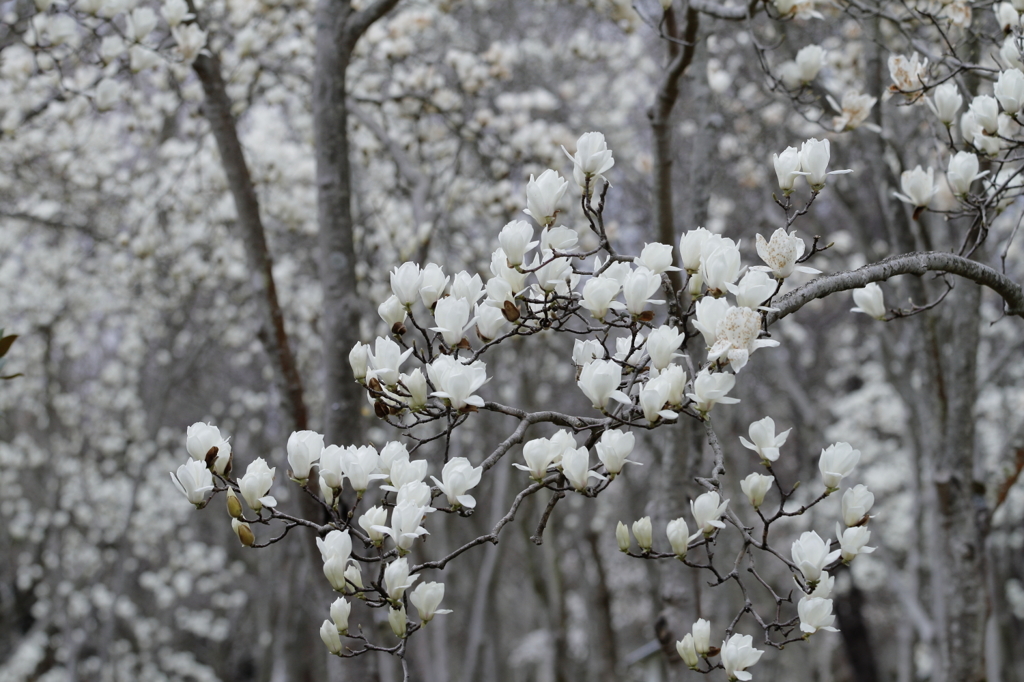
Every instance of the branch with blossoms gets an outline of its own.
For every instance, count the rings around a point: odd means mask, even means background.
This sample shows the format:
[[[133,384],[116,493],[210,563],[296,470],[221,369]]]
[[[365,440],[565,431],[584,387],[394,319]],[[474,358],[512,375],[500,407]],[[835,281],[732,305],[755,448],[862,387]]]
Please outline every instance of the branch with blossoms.
[[[950,273],[986,284],[1004,296],[1011,314],[1024,312],[1022,287],[986,265],[952,254],[905,254],[849,272],[825,275],[783,293],[793,273],[821,274],[803,263],[816,253],[789,229],[838,171],[829,171],[830,142],[811,139],[774,157],[787,223],[767,239],[758,234],[755,249],[763,264],[743,270],[739,244],[703,228],[688,231],[677,244],[683,290],[676,291],[666,273],[673,272],[673,245],[649,243],[633,259],[618,254],[602,225],[613,158],[600,133],[586,133],[571,156],[581,209],[603,246],[595,251],[578,251],[579,234],[557,223],[558,205],[571,185],[553,169],[529,180],[525,212],[542,228],[517,219],[501,228],[487,280],[464,271],[449,276],[436,264],[403,263],[390,273],[391,295],[377,310],[390,333],[352,349],[348,362],[379,418],[403,433],[382,446],[329,444],[315,431],[295,431],[287,442],[288,478],[320,503],[328,521],[317,523],[278,512],[271,490],[277,470],[258,457],[239,478],[233,478],[231,446],[214,425],[196,424],[189,428],[185,443],[192,459],[171,476],[178,488],[199,509],[209,504],[208,494],[225,493],[233,529],[243,545],[257,549],[279,541],[294,527],[315,532],[326,580],[338,594],[320,631],[329,652],[346,658],[374,651],[406,656],[405,641],[442,613],[443,583],[418,581],[423,570],[446,568],[481,544],[496,543],[530,496],[551,493],[532,538],[538,543],[560,500],[574,494],[595,499],[624,474],[637,443],[635,433],[692,418],[702,424],[715,459],[708,476],[695,479],[706,491],[691,501],[691,517],[669,520],[663,534],[671,551],[657,551],[650,517],[616,527],[618,549],[642,560],[677,560],[688,569],[708,572],[711,587],[735,586],[743,606],[721,630],[722,646],[711,646],[711,622],[700,619],[676,647],[688,667],[706,673],[723,668],[730,679],[744,679],[763,653],[741,627],[760,630],[762,644],[777,649],[833,628],[832,571],[873,550],[867,525],[875,496],[862,484],[845,489],[834,539],[806,530],[784,550],[777,539],[791,518],[804,515],[842,488],[861,456],[848,442],[829,445],[820,454],[821,488],[802,503],[795,498],[799,482],[783,485],[773,467],[791,431],[778,432],[770,415],[753,423],[739,445],[755,453],[767,473],[752,472],[737,480],[750,508],[745,511],[724,496],[727,445],[720,442],[710,415],[716,406],[740,402],[730,394],[754,351],[780,345],[766,336],[768,327],[812,300],[853,288],[858,312],[889,320],[877,283],[899,274]],[[528,411],[484,398],[489,374],[483,358],[510,338],[543,332],[574,335],[572,357],[577,385],[594,412]],[[425,540],[437,514],[467,518],[477,507],[472,491],[488,472],[517,452],[523,459],[512,464],[528,479],[490,531],[437,558],[413,565],[407,555]],[[500,441],[467,457],[450,455],[451,436],[482,411],[514,417],[518,423]],[[375,642],[348,627],[352,598],[386,611],[397,645]],[[802,177],[813,193],[803,210],[790,211],[790,197]],[[801,598],[771,583],[779,568],[792,576]],[[258,541],[252,526],[282,524],[280,534]],[[530,435],[539,423],[562,427],[547,438]],[[429,476],[429,457],[440,464],[440,477]],[[778,502],[765,503],[771,490],[778,489]],[[419,622],[410,621],[410,606],[417,610]],[[242,499],[255,516],[243,514]]]

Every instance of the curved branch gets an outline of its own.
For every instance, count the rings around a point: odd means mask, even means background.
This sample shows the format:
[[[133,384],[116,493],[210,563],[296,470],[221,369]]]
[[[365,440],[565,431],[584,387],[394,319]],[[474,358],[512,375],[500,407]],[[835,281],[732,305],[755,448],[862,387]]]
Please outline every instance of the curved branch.
[[[855,270],[819,277],[779,298],[773,305],[777,312],[769,313],[765,322],[769,325],[797,311],[811,301],[839,292],[864,287],[867,283],[883,281],[899,275],[911,274],[921,276],[928,272],[943,272],[959,276],[991,289],[1002,297],[1006,304],[1005,314],[1024,317],[1024,287],[987,265],[951,253],[935,252],[916,252],[891,257]]]

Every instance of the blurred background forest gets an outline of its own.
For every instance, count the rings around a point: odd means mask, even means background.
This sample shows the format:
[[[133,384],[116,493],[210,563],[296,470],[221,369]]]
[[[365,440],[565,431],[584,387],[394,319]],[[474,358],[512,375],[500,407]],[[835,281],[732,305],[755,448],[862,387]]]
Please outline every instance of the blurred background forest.
[[[238,470],[258,456],[279,467],[274,493],[284,508],[298,509],[297,487],[284,485],[285,443],[295,424],[282,391],[265,313],[267,280],[257,267],[211,122],[211,68],[218,68],[250,174],[310,429],[325,431],[325,292],[316,164],[316,9],[312,0],[169,0],[0,0],[0,326],[18,336],[3,372],[24,375],[0,384],[0,681],[219,680],[226,682],[402,678],[395,661],[383,655],[354,666],[328,658],[316,632],[332,597],[313,544],[298,533],[260,552],[240,547],[220,501],[197,513],[167,479],[185,458],[185,427],[209,420],[230,436]],[[946,166],[946,130],[923,103],[887,96],[889,54],[922,51],[937,69],[950,44],[971,48],[974,62],[998,72],[1005,28],[990,2],[931,6],[932,15],[900,2],[853,0],[818,5],[819,20],[784,3],[736,5],[678,1],[668,17],[655,0],[401,0],[361,34],[346,68],[354,261],[333,263],[355,277],[348,294],[363,342],[386,332],[375,307],[390,294],[388,272],[408,259],[486,276],[500,227],[522,216],[527,180],[549,168],[572,174],[564,153],[584,131],[603,131],[615,155],[605,215],[610,236],[625,254],[700,226],[741,241],[745,264],[755,264],[754,235],[770,235],[783,221],[771,155],[811,137],[832,139],[832,168],[843,168],[795,228],[834,245],[811,263],[826,273],[849,269],[907,250],[957,250],[970,225],[943,181],[929,211],[916,217],[892,195],[903,169]],[[887,325],[851,312],[846,293],[816,302],[772,328],[781,345],[754,356],[733,394],[742,402],[715,410],[730,475],[756,463],[737,438],[765,414],[792,433],[775,468],[789,483],[817,481],[818,452],[833,441],[848,441],[863,453],[858,476],[876,495],[871,553],[837,574],[835,606],[840,630],[764,655],[754,679],[947,681],[942,659],[959,617],[949,591],[966,590],[981,613],[984,660],[976,669],[990,681],[1024,682],[1024,485],[1024,368],[1019,318],[1003,318],[1001,300],[961,281],[940,306]],[[665,521],[683,513],[710,467],[711,452],[685,441],[681,424],[639,434],[633,466],[598,500],[571,495],[557,508],[540,547],[530,541],[546,499],[530,498],[498,545],[477,547],[444,572],[446,614],[409,642],[414,679],[427,682],[699,679],[675,658],[673,645],[699,615],[723,626],[743,603],[675,562],[640,562],[617,553],[614,525],[650,515],[663,545]],[[487,397],[527,409],[592,410],[575,383],[571,340],[555,334],[512,340],[488,358]],[[526,480],[503,461],[474,493],[480,504],[473,517],[433,519],[421,562],[487,532]],[[1010,242],[1023,208],[1011,192],[988,217],[989,242],[973,257],[999,263],[1019,282],[1024,273],[1019,242]],[[502,416],[482,412],[455,433],[451,452],[478,463],[510,427]],[[363,399],[339,417],[348,433],[379,446],[397,436]],[[945,290],[941,279],[903,278],[884,285],[890,306],[922,305]],[[824,65],[808,84],[782,82],[786,64],[811,43],[824,48]],[[813,527],[829,533],[840,506],[836,497],[785,528],[794,536]],[[879,99],[865,118],[836,123],[851,90]],[[950,550],[977,553],[970,587],[949,572]],[[596,246],[569,192],[559,219]],[[663,112],[666,79],[679,85],[678,102]],[[669,161],[672,192],[657,191],[655,178]],[[740,508],[739,477],[729,476],[726,495]],[[992,90],[969,73],[960,79],[972,93]],[[690,62],[678,82],[670,70],[684,51]],[[942,448],[959,438],[955,467]],[[187,35],[193,12],[206,33]]]

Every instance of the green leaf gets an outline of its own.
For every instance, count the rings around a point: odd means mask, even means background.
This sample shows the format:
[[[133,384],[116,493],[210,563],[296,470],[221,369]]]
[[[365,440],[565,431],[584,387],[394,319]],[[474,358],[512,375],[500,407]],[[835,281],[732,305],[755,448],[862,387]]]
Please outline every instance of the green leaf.
[[[12,335],[0,338],[0,357],[4,356],[8,351],[13,343],[18,337],[17,335]]]

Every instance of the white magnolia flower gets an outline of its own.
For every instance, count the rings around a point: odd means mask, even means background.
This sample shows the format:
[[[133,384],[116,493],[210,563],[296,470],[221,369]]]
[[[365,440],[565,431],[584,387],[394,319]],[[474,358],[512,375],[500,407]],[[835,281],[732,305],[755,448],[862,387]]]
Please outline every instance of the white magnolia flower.
[[[776,291],[778,287],[777,281],[771,277],[765,269],[751,268],[743,277],[738,284],[727,284],[728,291],[735,295],[737,305],[755,310],[760,309],[761,304],[768,300]]]
[[[523,446],[523,454],[526,465],[514,463],[515,467],[528,472],[533,480],[542,481],[546,475],[551,466],[560,461],[565,448],[563,442],[557,442],[547,438],[539,438],[527,442]]]
[[[214,489],[212,474],[203,460],[191,460],[178,467],[177,471],[170,474],[173,481],[180,492],[185,495],[189,502],[201,509],[206,503],[205,494]]]
[[[1001,73],[994,87],[994,94],[1005,112],[1011,116],[1015,116],[1024,103],[1024,74],[1015,67]]]
[[[384,490],[396,492],[407,484],[422,481],[426,475],[428,464],[426,460],[411,460],[407,458],[393,460],[387,478],[389,484],[380,487]],[[380,471],[379,458],[375,463]]]
[[[424,306],[429,310],[443,296],[450,278],[444,275],[442,267],[434,263],[428,263],[422,270],[423,277],[420,292],[420,298]]]
[[[979,172],[979,161],[975,154],[965,151],[960,151],[950,157],[946,178],[954,195],[960,197],[967,195],[970,191],[970,187],[973,181],[986,175],[990,171]],[[1020,75],[1024,80],[1024,74]]]
[[[287,442],[287,457],[290,469],[289,475],[294,479],[304,483],[309,477],[312,466],[319,460],[324,449],[324,436],[313,431],[306,430],[294,432],[290,435]]]
[[[671,379],[667,376],[658,376],[649,380],[641,389],[639,393],[639,403],[645,417],[652,424],[662,419],[674,419],[678,417],[678,413],[664,408],[669,401],[671,389]]]
[[[1010,35],[1005,38],[1000,50],[1000,56],[1004,62],[1010,66],[1019,70],[1024,69],[1024,63],[1021,59],[1021,54],[1016,43],[1016,39],[1014,35]],[[1015,9],[1013,13],[1017,14]]]
[[[793,192],[797,178],[806,174],[801,169],[800,152],[794,147],[787,147],[782,154],[773,154],[772,159],[774,168],[777,175],[778,183],[780,188],[786,196]]]
[[[188,12],[188,6],[185,0],[165,0],[161,12],[168,25],[172,28],[194,17],[195,16]],[[78,3],[79,8],[82,3]]]
[[[852,312],[859,312],[864,313],[878,320],[883,320],[886,316],[887,310],[884,304],[883,293],[881,289],[877,283],[872,282],[859,289],[854,290],[853,297],[857,307],[851,309]]]
[[[680,238],[679,249],[681,262],[684,269],[691,275],[699,271],[703,244],[712,233],[705,228],[699,227],[688,231]]]
[[[845,525],[849,527],[857,526],[866,520],[874,502],[874,496],[864,484],[858,484],[844,493],[842,499],[842,514]]]
[[[336,655],[340,655],[343,649],[343,647],[337,627],[329,620],[324,619],[319,632],[322,640],[331,654]]]
[[[981,127],[985,134],[990,135],[994,135],[998,132],[999,124],[998,116],[999,112],[998,102],[994,97],[986,95],[980,95],[973,98],[969,107],[969,111],[974,117],[975,122]]]
[[[186,437],[186,448],[189,454],[194,460],[201,461],[219,475],[224,476],[231,459],[232,449],[229,440],[222,437],[217,427],[203,423],[195,423],[187,428]],[[211,456],[210,452],[214,452],[211,462],[207,463],[207,458]]]
[[[816,269],[796,264],[803,255],[805,250],[805,244],[802,239],[796,236],[796,232],[787,233],[784,228],[778,228],[767,242],[760,233],[756,235],[756,249],[759,257],[766,263],[767,267],[757,266],[753,269],[770,271],[778,279],[783,279],[795,272],[814,273],[821,273]]]
[[[445,588],[444,583],[434,582],[426,582],[420,584],[411,592],[409,600],[417,610],[423,623],[427,623],[436,615],[451,613],[450,609],[439,609],[438,607],[444,596]]]
[[[693,640],[695,649],[700,656],[708,656],[710,649],[710,623],[707,619],[700,618],[693,624],[692,629]]]
[[[666,368],[674,358],[679,356],[678,350],[685,338],[685,334],[681,333],[673,326],[664,325],[651,331],[646,340],[646,349],[650,357],[652,366],[660,371]]]
[[[424,408],[427,404],[429,398],[428,393],[429,390],[425,376],[419,368],[415,368],[410,374],[401,373],[399,377],[399,382],[406,390],[407,395],[403,394],[398,395],[399,399],[406,404],[409,409],[415,412]],[[480,325],[480,320],[478,319],[476,324]]]
[[[741,490],[747,497],[754,508],[758,509],[762,504],[765,496],[775,480],[774,476],[768,476],[756,473],[751,473],[744,479],[740,483]]]
[[[641,464],[627,459],[634,449],[636,436],[632,433],[614,429],[609,429],[604,432],[596,445],[596,449],[599,460],[603,463],[607,472],[612,478],[620,472],[626,463]]]
[[[365,379],[369,367],[370,345],[357,342],[353,347],[348,356],[349,363],[356,381],[361,382]]]
[[[725,524],[721,519],[728,506],[729,500],[721,502],[718,492],[710,491],[699,496],[690,502],[691,509],[697,528],[696,537],[702,534],[706,537],[711,535],[717,529],[725,528]]]
[[[604,359],[605,355],[605,350],[601,343],[595,339],[589,339],[584,341],[579,339],[575,339],[572,357],[573,363],[577,368],[581,368],[590,362],[595,359]]]
[[[402,598],[406,590],[421,576],[417,575],[410,575],[410,568],[407,559],[403,557],[395,560],[386,566],[384,573],[384,581],[386,591],[390,600],[396,601]]]
[[[554,257],[554,251],[546,250],[541,253],[541,261],[543,265],[536,269],[534,273],[540,287],[544,291],[549,293],[558,290],[566,293],[573,288],[578,281],[578,275],[572,272],[571,261],[568,257]]]
[[[901,54],[889,55],[888,66],[893,84],[890,88],[891,91],[903,93],[911,101],[917,101],[922,95],[922,91],[925,86],[924,80],[927,71],[928,59],[921,59],[919,53],[915,53],[909,58]]]
[[[419,294],[423,279],[423,274],[418,264],[414,262],[406,262],[396,267],[390,276],[390,282],[393,293],[402,305],[409,307],[420,298]]]
[[[526,281],[528,273],[512,268],[507,265],[508,259],[503,249],[499,248],[492,253],[490,269],[494,278],[502,280],[507,283],[513,294],[518,294],[526,288]],[[499,297],[491,293],[491,280],[489,280],[487,288],[488,297],[496,299]],[[531,266],[532,267],[536,265],[536,257]]]
[[[835,581],[835,576],[829,576],[828,571],[822,571],[819,580],[817,584],[809,595],[810,597],[826,599],[831,596]]]
[[[401,327],[404,323],[407,316],[408,309],[399,300],[396,296],[392,295],[377,307],[378,314],[392,333],[403,333]]]
[[[740,436],[741,443],[745,448],[755,451],[761,457],[762,461],[769,463],[777,461],[779,457],[779,448],[784,445],[792,429],[789,429],[775,436],[775,423],[771,417],[766,417],[750,424],[749,431],[750,441]]]
[[[693,392],[686,395],[694,401],[696,410],[704,414],[708,413],[716,403],[729,404],[739,403],[739,399],[729,397],[725,395],[735,386],[735,375],[728,373],[711,373],[705,368],[698,374],[693,383]]]
[[[323,572],[334,590],[343,592],[347,586],[345,572],[351,555],[352,543],[349,531],[333,530],[323,538],[317,538],[316,541],[324,563]]]
[[[347,635],[349,618],[351,610],[351,604],[343,597],[338,597],[332,604],[330,608],[331,619],[333,622],[339,635]]]
[[[375,528],[385,525],[387,518],[387,508],[375,506],[366,510],[358,519],[358,524],[367,534],[372,544],[379,547],[383,541],[384,533]]]
[[[478,360],[466,365],[448,355],[441,355],[426,368],[432,382],[439,390],[430,395],[448,400],[453,409],[462,409],[468,405],[482,407],[485,401],[479,396],[473,394],[486,383],[489,379],[486,374],[486,366],[484,362]]]
[[[238,482],[240,492],[252,510],[258,512],[264,507],[275,507],[277,503],[274,497],[268,495],[277,468],[269,468],[264,458],[258,458],[248,466],[245,474]]]
[[[699,665],[699,657],[695,649],[692,634],[687,633],[682,640],[676,642],[676,649],[679,656],[690,669],[697,670]]]
[[[648,553],[652,549],[653,543],[653,529],[651,519],[648,515],[632,523],[632,531],[641,550]]]
[[[527,185],[527,208],[524,212],[531,216],[542,226],[550,226],[554,221],[558,203],[566,192],[568,184],[555,170],[547,169],[536,180],[532,174]]]
[[[761,329],[761,314],[746,307],[732,307],[716,327],[716,343],[708,350],[708,360],[714,361],[723,358],[727,359],[734,371],[739,372],[747,363],[750,355],[759,348],[779,346],[779,342],[771,339],[758,339]]]
[[[371,481],[383,479],[386,475],[378,473],[380,458],[374,446],[367,445],[365,446],[350,446],[343,448],[341,455],[341,466],[344,476],[355,491],[362,494],[367,489]]]
[[[826,489],[830,491],[837,490],[841,479],[850,474],[859,461],[861,452],[844,442],[838,442],[822,450],[819,462],[819,466]]]
[[[434,312],[434,316],[437,326],[430,329],[441,334],[445,344],[450,348],[454,348],[464,339],[466,330],[476,321],[470,319],[471,305],[468,300],[449,296],[437,301]]]
[[[391,526],[375,526],[374,529],[391,537],[395,543],[400,555],[407,554],[417,538],[427,533],[426,529],[421,526],[427,508],[416,504],[409,500],[398,501],[392,511]]]
[[[656,274],[660,274],[664,272],[679,271],[679,268],[672,265],[672,247],[668,245],[655,242],[656,243],[645,243],[640,255],[634,259],[634,263],[647,268]]]
[[[476,303],[484,293],[483,282],[479,273],[470,276],[466,271],[461,271],[454,276],[450,291],[450,295],[455,297],[469,300],[472,303]]]
[[[835,107],[841,112],[839,116],[833,117],[833,129],[838,132],[853,130],[861,126],[867,119],[873,107],[877,102],[877,98],[854,90],[848,90],[843,94],[841,106]],[[830,99],[830,103],[835,105],[834,101]],[[873,125],[868,127],[876,128]]]
[[[433,513],[435,509],[429,506],[432,498],[432,492],[430,486],[421,481],[410,481],[403,484],[398,490],[396,497],[396,504],[407,502],[423,509],[424,513]]]
[[[664,300],[652,300],[651,297],[661,288],[661,277],[645,267],[640,266],[627,275],[623,284],[623,292],[626,304],[626,308],[631,315],[638,316],[643,312],[647,304],[662,304]]]
[[[735,634],[723,642],[720,655],[726,673],[730,680],[748,681],[752,679],[752,675],[744,669],[757,663],[764,652],[752,647],[752,636]]]
[[[540,239],[540,245],[541,249],[561,253],[569,252],[577,246],[579,239],[579,234],[574,230],[564,226],[556,226],[554,227],[545,227],[542,231]]]
[[[709,239],[702,250],[701,265],[701,275],[704,284],[711,293],[726,292],[728,285],[734,282],[739,277],[741,266],[741,256],[738,245],[730,239],[717,240],[713,241]],[[717,244],[716,248],[708,249],[707,245],[713,243]]]
[[[688,550],[688,545],[690,536],[687,523],[684,518],[678,518],[668,522],[666,529],[666,533],[673,552],[678,558],[685,558]]]
[[[431,475],[431,478],[438,487],[447,497],[450,506],[456,508],[463,506],[471,509],[476,506],[476,499],[466,492],[480,483],[482,472],[482,467],[474,467],[466,457],[454,457],[449,460],[442,469],[442,477],[440,481]]]
[[[404,639],[407,633],[407,616],[405,606],[403,605],[399,608],[389,608],[388,617],[389,624],[394,634],[399,638]]]
[[[847,564],[853,560],[859,554],[872,553],[876,548],[865,546],[870,539],[870,531],[866,526],[850,527],[843,529],[838,522],[836,523],[837,536],[841,549],[841,557],[843,562]]]
[[[829,546],[815,531],[803,532],[799,539],[792,544],[792,556],[793,562],[802,573],[806,581],[810,584],[816,583],[820,578],[825,567],[840,557],[840,550],[829,553]]]
[[[663,379],[666,383],[669,389],[667,399],[668,404],[675,407],[681,407],[684,403],[686,383],[688,378],[685,370],[679,365],[671,364],[663,370],[657,373],[657,377]],[[656,371],[657,370],[652,370],[652,374]]]
[[[401,365],[411,355],[413,350],[411,347],[403,351],[399,344],[387,337],[378,337],[375,342],[374,351],[368,354],[369,363],[373,370],[373,375],[382,385],[393,386],[397,384]]]
[[[802,82],[808,83],[814,80],[825,63],[825,50],[819,46],[811,44],[802,48],[796,53],[795,61],[800,70],[800,78]]]
[[[934,88],[932,99],[926,99],[926,102],[939,121],[948,126],[956,120],[956,115],[964,102],[954,81],[948,81]]]
[[[733,307],[723,298],[718,299],[709,297],[705,297],[698,300],[695,307],[696,315],[694,326],[701,333],[708,349],[716,344],[718,324]]]
[[[598,276],[590,279],[584,284],[580,306],[589,311],[594,319],[603,320],[608,313],[610,309],[625,309],[624,305],[614,300],[621,289],[621,284],[617,280],[604,276]]]
[[[603,134],[599,132],[589,132],[584,134],[577,140],[576,155],[570,156],[563,146],[563,152],[573,161],[574,167],[573,176],[576,183],[582,188],[589,186],[592,193],[596,178],[603,178],[603,174],[614,166],[614,160],[611,152],[608,148]]]
[[[828,139],[822,140],[812,138],[802,143],[800,153],[801,169],[807,176],[807,180],[813,191],[819,191],[825,186],[827,175],[853,173],[850,169],[831,171],[826,171],[830,160],[830,143]]]
[[[605,411],[611,398],[628,405],[632,402],[628,396],[619,389],[622,375],[622,367],[612,360],[594,360],[583,367],[577,384],[584,393],[591,401],[594,408],[601,411]]]
[[[510,266],[514,267],[523,263],[526,253],[538,244],[532,240],[534,233],[534,229],[527,221],[516,220],[508,223],[504,226],[499,234],[499,244],[503,250]]]
[[[508,322],[503,313],[503,310],[487,304],[477,303],[475,309],[475,323],[478,335],[482,340],[486,342],[498,337],[504,332]]]
[[[562,452],[561,465],[562,472],[574,489],[580,492],[584,491],[587,487],[591,478],[605,480],[604,476],[594,471],[589,470],[589,453],[586,447],[568,448]]]
[[[191,64],[199,55],[203,50],[206,45],[207,39],[207,32],[203,30],[197,23],[180,25],[171,29],[171,33],[177,45],[178,52],[181,56],[184,63]]]
[[[625,363],[635,368],[639,368],[644,357],[645,336],[638,332],[635,337],[631,335],[629,336],[617,337],[615,340],[615,351],[613,358],[621,363]]]
[[[903,171],[901,175],[901,185],[902,193],[894,193],[894,196],[904,202],[916,207],[926,207],[938,189],[934,182],[934,171],[930,166],[926,172],[919,164],[912,171]]]
[[[819,630],[838,631],[832,625],[836,619],[832,612],[833,606],[833,600],[807,596],[798,601],[798,612],[801,622],[800,631],[810,635]]]
[[[630,538],[629,531],[625,524],[621,521],[618,521],[615,532],[617,546],[621,552],[628,552],[630,547]]]

